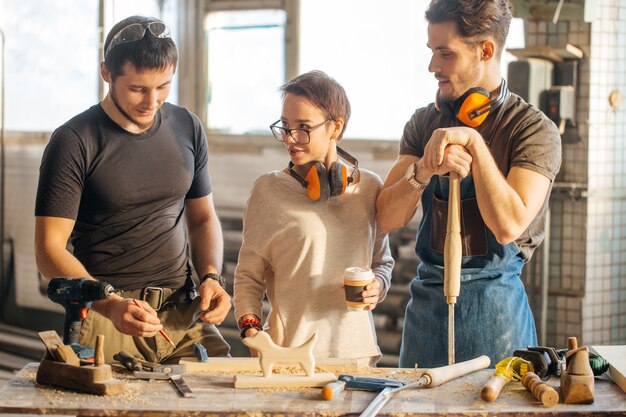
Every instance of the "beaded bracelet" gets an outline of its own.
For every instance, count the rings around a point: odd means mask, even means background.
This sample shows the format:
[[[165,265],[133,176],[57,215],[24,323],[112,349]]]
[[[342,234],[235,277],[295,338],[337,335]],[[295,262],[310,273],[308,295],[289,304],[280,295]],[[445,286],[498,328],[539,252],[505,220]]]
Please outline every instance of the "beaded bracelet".
[[[246,319],[241,322],[240,327],[241,328],[242,328],[248,324],[252,324],[256,325],[260,327],[261,325],[260,321],[253,318],[249,318],[251,319]]]

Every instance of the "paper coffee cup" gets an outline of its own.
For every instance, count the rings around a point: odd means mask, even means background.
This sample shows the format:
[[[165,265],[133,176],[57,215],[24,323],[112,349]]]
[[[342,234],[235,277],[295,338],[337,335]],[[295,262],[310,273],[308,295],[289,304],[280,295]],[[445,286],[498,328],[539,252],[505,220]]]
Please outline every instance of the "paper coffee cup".
[[[343,277],[347,307],[349,311],[362,311],[368,304],[363,302],[362,293],[365,289],[366,286],[374,280],[374,274],[370,268],[350,267],[345,269]]]

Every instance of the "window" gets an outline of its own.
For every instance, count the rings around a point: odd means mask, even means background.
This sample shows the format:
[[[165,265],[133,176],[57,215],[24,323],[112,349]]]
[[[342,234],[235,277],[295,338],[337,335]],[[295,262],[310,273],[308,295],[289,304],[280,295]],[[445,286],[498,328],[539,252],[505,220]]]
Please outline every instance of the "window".
[[[292,69],[297,75],[314,69],[323,71],[344,85],[352,106],[352,115],[346,131],[346,139],[398,140],[402,134],[404,126],[416,109],[434,101],[438,82],[428,70],[431,52],[427,45],[427,23],[424,16],[429,1],[401,0],[383,2],[372,0],[298,0],[299,8],[285,10],[265,5],[260,1],[247,1],[243,6],[237,1],[222,1],[218,7],[266,7],[262,9],[222,9],[208,11],[205,22],[207,69],[205,98],[208,133],[219,135],[269,135],[268,125],[280,116],[281,101],[278,89],[285,81],[286,62],[296,64]],[[508,44],[517,47],[524,42],[521,19],[514,19]],[[508,63],[513,57],[509,54],[503,54],[502,70],[505,77]],[[296,50],[298,56],[287,56]]]
[[[67,120],[98,102],[100,98],[98,90],[99,75],[98,66],[101,59],[99,48],[98,1],[68,0],[61,2],[54,0],[29,1],[15,0],[2,0],[0,4],[0,26],[5,36],[5,129],[17,131],[52,131]],[[106,3],[110,9],[105,12],[112,22],[105,29],[106,34],[115,22],[133,14],[150,15],[163,18],[170,27],[176,42],[177,1],[135,0],[131,2],[124,0],[112,0]],[[176,77],[168,101],[177,102]]]
[[[285,32],[286,14],[284,10],[266,9],[262,10],[224,11],[211,12],[207,16],[205,28],[207,35],[207,57],[208,77],[206,97],[207,109],[207,125],[210,132],[233,134],[269,134],[268,126],[280,116],[281,101],[277,89],[285,82]]]
[[[426,21],[424,15],[428,1],[398,0],[383,2],[372,0],[301,0],[299,69],[301,73],[314,69],[322,70],[342,84],[352,105],[352,115],[346,131],[346,138],[399,140],[405,124],[416,109],[434,101],[437,85],[436,80],[427,70],[431,55],[427,45]]]
[[[51,131],[75,115],[85,110],[98,101],[98,54],[97,1],[67,0],[60,2],[53,0],[32,1],[4,0],[0,4],[0,25],[5,37],[5,130],[26,131]]]

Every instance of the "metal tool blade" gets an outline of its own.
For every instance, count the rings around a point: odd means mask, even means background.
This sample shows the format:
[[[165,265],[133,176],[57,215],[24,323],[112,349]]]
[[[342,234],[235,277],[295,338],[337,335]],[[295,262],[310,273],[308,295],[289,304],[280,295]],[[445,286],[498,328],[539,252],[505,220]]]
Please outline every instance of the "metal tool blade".
[[[195,396],[184,380],[182,378],[180,375],[172,375],[171,378],[172,383],[173,383],[183,397],[188,398],[194,398]]]
[[[360,417],[375,417],[380,411],[383,407],[391,398],[394,395],[398,392],[407,389],[416,388],[424,386],[428,384],[429,382],[428,378],[421,377],[418,381],[404,385],[396,387],[388,387],[381,391],[378,395],[368,406],[361,414]]]
[[[451,365],[455,363],[455,335],[454,328],[455,330],[454,317],[454,313],[455,315],[454,308],[455,304],[449,304],[448,319],[448,364]]]
[[[394,395],[398,392],[407,389],[418,388],[427,385],[429,381],[428,378],[422,377],[418,380],[418,381],[407,384],[406,385],[395,388],[390,391],[388,391],[388,396],[390,397]]]
[[[389,400],[391,397],[390,392],[398,388],[387,387],[380,392],[368,406],[360,415],[360,417],[372,417],[376,416],[379,412]]]
[[[134,371],[133,374],[134,378],[148,380],[164,380],[171,379],[172,374],[168,373],[160,372],[138,371]]]

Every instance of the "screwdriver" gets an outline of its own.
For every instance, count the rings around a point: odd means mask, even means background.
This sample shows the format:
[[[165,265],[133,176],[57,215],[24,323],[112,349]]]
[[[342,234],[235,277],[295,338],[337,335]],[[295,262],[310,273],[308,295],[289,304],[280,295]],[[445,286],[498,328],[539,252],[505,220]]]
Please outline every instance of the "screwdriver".
[[[460,231],[460,178],[458,174],[454,172],[450,172],[449,176],[448,211],[446,233],[444,248],[444,293],[448,307],[448,364],[451,365],[455,363],[455,353],[454,332],[455,328],[454,319],[454,306],[459,295],[460,291],[460,279],[462,255],[462,247]]]
[[[487,355],[482,355],[477,358],[456,364],[426,370],[422,374],[419,380],[415,382],[396,388],[387,388],[380,393],[368,406],[361,414],[360,417],[374,417],[378,413],[394,394],[398,392],[409,388],[428,387],[435,387],[452,380],[478,370],[486,368],[490,365],[490,359]]]
[[[396,388],[405,385],[403,382],[387,379],[379,378],[357,377],[350,375],[339,375],[338,380],[327,384],[323,388],[321,392],[322,399],[331,400],[334,398],[345,389],[347,388],[370,391],[381,391],[387,388]]]
[[[496,366],[494,374],[481,391],[481,396],[484,401],[488,402],[492,402],[496,400],[503,387],[510,381],[520,381],[526,372],[532,372],[534,371],[532,363],[524,359],[513,356],[501,360]]]

